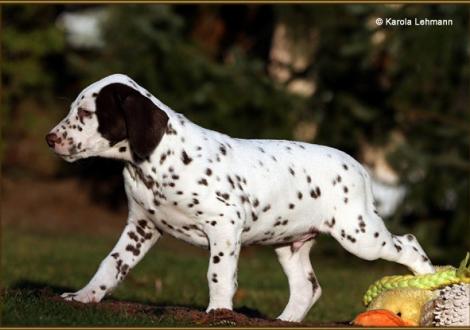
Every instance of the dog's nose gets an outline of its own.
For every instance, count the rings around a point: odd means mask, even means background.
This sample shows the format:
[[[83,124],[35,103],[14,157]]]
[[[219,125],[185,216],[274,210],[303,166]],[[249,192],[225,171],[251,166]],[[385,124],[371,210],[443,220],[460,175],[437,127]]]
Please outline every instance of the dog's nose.
[[[54,133],[50,133],[46,135],[46,141],[50,148],[54,147],[56,143],[59,143],[61,139],[57,136],[58,135]]]

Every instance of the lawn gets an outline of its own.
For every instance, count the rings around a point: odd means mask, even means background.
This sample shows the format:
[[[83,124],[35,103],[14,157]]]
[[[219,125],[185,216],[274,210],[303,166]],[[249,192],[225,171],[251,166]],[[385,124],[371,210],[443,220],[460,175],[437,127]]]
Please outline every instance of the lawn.
[[[2,326],[166,326],[196,326],[189,318],[175,316],[167,310],[173,306],[187,307],[202,312],[208,301],[208,290],[206,280],[207,252],[167,238],[161,240],[104,303],[89,305],[62,302],[57,296],[65,290],[75,290],[81,288],[90,279],[101,260],[112,247],[119,233],[106,235],[67,233],[29,228],[19,228],[9,225],[2,227],[2,279],[3,289]],[[407,272],[403,267],[382,261],[369,262],[363,261],[346,253],[330,238],[322,237],[312,252],[311,259],[323,290],[322,296],[304,321],[312,325],[349,321],[362,310],[361,299],[369,284],[382,276]],[[239,267],[239,289],[234,300],[235,309],[242,313],[257,317],[274,318],[281,312],[288,299],[288,288],[286,279],[271,248],[250,248],[243,249]],[[130,309],[124,302],[135,302]]]

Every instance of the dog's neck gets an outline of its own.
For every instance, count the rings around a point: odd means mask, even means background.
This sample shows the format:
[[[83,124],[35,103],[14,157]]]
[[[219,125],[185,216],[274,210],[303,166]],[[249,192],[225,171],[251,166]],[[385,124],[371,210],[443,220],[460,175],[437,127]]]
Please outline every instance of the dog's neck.
[[[175,117],[170,117],[166,128],[165,133],[160,142],[150,156],[145,159],[136,159],[132,154],[132,150],[128,148],[127,152],[123,154],[121,159],[125,161],[127,169],[144,183],[148,188],[154,183],[162,187],[166,187],[169,176],[175,171],[182,167],[192,162],[196,151],[195,142],[203,139],[200,135],[200,129],[195,129],[197,126],[178,113]]]
[[[171,117],[169,121],[164,135],[159,144],[149,158],[139,161],[134,160],[130,153],[127,155],[126,166],[132,178],[137,179],[145,184],[148,188],[157,189],[162,192],[168,188],[172,189],[175,183],[173,177],[188,170],[194,170],[196,164],[202,167],[207,163],[216,163],[222,161],[220,155],[220,151],[222,144],[231,138],[226,135],[207,130],[193,123],[178,113],[175,117]],[[210,140],[208,137],[209,133],[211,136]]]

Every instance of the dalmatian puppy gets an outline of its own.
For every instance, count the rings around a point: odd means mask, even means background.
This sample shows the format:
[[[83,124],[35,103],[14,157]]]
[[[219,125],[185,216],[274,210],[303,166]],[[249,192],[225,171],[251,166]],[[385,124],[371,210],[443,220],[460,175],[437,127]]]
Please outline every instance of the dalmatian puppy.
[[[210,295],[207,311],[218,309],[232,309],[232,299],[237,287],[237,266],[240,248],[250,244],[272,245],[288,280],[290,292],[289,300],[279,319],[290,321],[301,321],[322,293],[309,259],[309,252],[318,234],[323,233],[331,235],[349,252],[363,259],[372,260],[380,258],[406,265],[414,274],[433,273],[434,267],[413,235],[396,236],[389,232],[375,210],[369,175],[359,163],[345,153],[329,147],[292,141],[274,140],[242,140],[203,128],[172,110],[127,76],[116,73],[94,83],[83,90],[72,104],[68,115],[46,137],[47,143],[54,152],[68,162],[92,156],[112,158],[125,162],[124,177],[129,209],[127,224],[115,247],[104,259],[90,282],[77,292],[62,294],[63,298],[85,303],[98,302],[115,288],[164,233],[211,251],[207,275]]]

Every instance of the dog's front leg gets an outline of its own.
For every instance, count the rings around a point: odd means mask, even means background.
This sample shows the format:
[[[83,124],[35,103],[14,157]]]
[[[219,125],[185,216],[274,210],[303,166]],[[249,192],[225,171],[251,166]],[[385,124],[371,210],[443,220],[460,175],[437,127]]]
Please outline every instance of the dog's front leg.
[[[96,273],[87,285],[75,293],[65,293],[61,296],[66,299],[85,303],[94,302],[98,302],[117,285],[142,258],[160,237],[161,233],[152,222],[145,220],[134,220],[130,219],[116,245],[106,258],[102,261]]]
[[[210,258],[207,276],[209,285],[209,291],[210,297],[208,307],[206,311],[225,308],[226,309],[232,309],[232,299],[237,287],[237,266],[241,243],[240,238],[241,234],[241,230],[232,225],[224,225],[217,221],[216,225],[211,225],[206,231],[209,239],[210,253]]]

